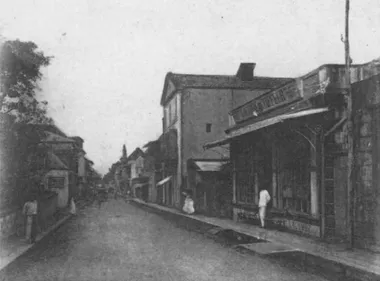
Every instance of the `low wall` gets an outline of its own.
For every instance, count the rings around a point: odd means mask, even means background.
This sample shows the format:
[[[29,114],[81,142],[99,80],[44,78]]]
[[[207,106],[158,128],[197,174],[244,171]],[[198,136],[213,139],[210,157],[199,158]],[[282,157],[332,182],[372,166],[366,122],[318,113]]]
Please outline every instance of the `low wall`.
[[[39,230],[45,230],[49,225],[50,221],[54,220],[54,216],[58,209],[58,196],[53,193],[38,199],[38,222]],[[23,221],[24,217],[22,213],[22,209],[14,207],[15,208],[2,211],[0,214],[0,239],[8,237],[16,233],[16,227],[17,221]]]
[[[41,231],[45,230],[48,226],[50,221],[54,219],[54,216],[58,210],[58,195],[54,193],[51,193],[51,194],[44,196],[39,200],[38,205],[39,203],[38,218],[38,223],[40,230]]]
[[[13,235],[16,231],[16,223],[17,219],[21,214],[21,210],[17,208],[12,209],[6,210],[0,213],[0,239],[3,238]]]
[[[304,235],[316,237],[320,237],[320,227],[312,224],[306,223],[289,218],[281,217],[276,217],[272,216],[269,211],[267,220],[269,225],[270,224],[276,227],[281,229],[293,231]],[[233,217],[234,221],[245,220],[250,220],[256,222],[257,226],[260,223],[259,218],[258,208],[255,210],[249,210],[242,207],[233,207]]]

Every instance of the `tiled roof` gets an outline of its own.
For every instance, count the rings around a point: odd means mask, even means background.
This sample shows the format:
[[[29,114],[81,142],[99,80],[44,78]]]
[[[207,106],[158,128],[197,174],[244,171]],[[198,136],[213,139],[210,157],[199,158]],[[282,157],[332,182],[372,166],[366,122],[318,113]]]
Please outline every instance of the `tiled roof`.
[[[248,81],[243,81],[238,77],[234,75],[207,75],[185,74],[181,74],[169,72],[166,76],[164,84],[164,87],[161,99],[161,105],[163,105],[165,101],[171,97],[173,93],[168,93],[168,96],[165,98],[166,93],[168,85],[168,81],[171,81],[175,85],[176,90],[188,88],[200,88],[223,89],[270,89],[278,87],[284,84],[293,80],[292,78],[274,77],[270,77],[254,76],[252,80]]]
[[[200,87],[213,88],[227,88],[250,89],[270,89],[276,87],[292,80],[293,79],[287,78],[278,78],[266,77],[254,76],[252,81],[243,81],[234,75],[204,75],[182,74],[170,73],[169,78],[173,82],[177,89],[180,88],[196,88]]]
[[[127,160],[129,161],[130,160],[135,160],[140,156],[144,156],[144,152],[139,148],[137,148],[128,156]]]

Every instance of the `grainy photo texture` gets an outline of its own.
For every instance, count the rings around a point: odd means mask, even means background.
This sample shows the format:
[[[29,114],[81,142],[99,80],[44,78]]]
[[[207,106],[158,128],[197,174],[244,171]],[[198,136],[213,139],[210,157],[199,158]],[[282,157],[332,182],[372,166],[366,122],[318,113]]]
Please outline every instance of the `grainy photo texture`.
[[[380,0],[277,0],[259,1],[91,0],[13,0],[0,2],[0,280],[69,280],[76,281],[99,280],[157,281],[298,280],[380,280]]]

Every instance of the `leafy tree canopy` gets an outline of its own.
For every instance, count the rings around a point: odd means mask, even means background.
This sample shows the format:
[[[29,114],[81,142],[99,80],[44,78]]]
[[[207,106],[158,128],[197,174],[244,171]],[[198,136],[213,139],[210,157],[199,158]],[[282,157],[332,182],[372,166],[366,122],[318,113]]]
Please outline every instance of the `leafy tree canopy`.
[[[18,122],[27,123],[52,123],[52,119],[47,116],[47,101],[38,101],[35,91],[39,90],[38,83],[42,77],[41,69],[49,65],[52,57],[46,56],[43,52],[38,50],[38,46],[32,42],[25,42],[18,40],[0,42],[0,108],[1,112],[8,113],[16,116]]]

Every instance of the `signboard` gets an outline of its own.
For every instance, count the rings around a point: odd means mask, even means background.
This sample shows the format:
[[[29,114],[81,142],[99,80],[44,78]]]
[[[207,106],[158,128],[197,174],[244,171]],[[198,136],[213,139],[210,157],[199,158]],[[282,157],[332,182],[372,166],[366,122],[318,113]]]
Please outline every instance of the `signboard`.
[[[305,97],[314,95],[319,92],[321,87],[319,79],[319,73],[317,73],[304,79],[303,80],[303,85],[304,93]]]
[[[62,189],[64,188],[65,178],[63,177],[49,177],[48,180],[48,188],[55,189]]]
[[[276,108],[296,101],[302,97],[300,92],[295,81],[280,88],[276,89],[257,98],[247,103],[241,107],[235,110],[231,113],[235,121],[236,122],[240,122],[252,117],[258,116],[264,113]]]

